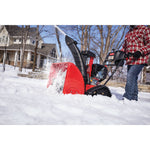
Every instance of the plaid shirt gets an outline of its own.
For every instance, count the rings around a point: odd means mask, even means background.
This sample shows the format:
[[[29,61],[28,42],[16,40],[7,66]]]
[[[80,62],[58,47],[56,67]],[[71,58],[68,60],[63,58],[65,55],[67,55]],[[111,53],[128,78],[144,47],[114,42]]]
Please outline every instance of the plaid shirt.
[[[148,62],[148,58],[150,54],[150,29],[147,27],[143,25],[140,25],[134,28],[135,29],[130,29],[128,33],[126,34],[125,39],[123,46],[123,49],[122,49],[126,54],[131,53],[135,53],[136,51],[140,51],[142,54],[142,56],[138,59],[133,58],[133,56],[131,56],[128,58],[126,58],[126,64],[129,65],[130,65],[147,64]]]

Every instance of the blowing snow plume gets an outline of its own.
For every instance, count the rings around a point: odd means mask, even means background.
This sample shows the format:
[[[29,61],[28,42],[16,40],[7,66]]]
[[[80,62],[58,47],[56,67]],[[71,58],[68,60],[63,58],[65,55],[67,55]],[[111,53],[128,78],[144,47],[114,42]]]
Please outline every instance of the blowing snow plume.
[[[58,92],[56,93],[61,93],[63,90],[65,80],[66,74],[66,70],[63,70],[59,68],[55,69],[54,68],[53,64],[51,64],[50,69],[49,79],[47,85],[47,89],[49,86],[50,90],[51,92],[51,89],[54,93]]]
[[[53,63],[51,66],[50,71],[49,78],[47,86],[47,88],[51,85],[55,84],[53,83],[56,78],[57,81],[57,76],[59,73],[59,72],[63,73],[61,72],[66,72],[66,75],[64,81],[65,79],[64,83],[63,92],[65,94],[84,94],[84,81],[81,73],[77,67],[72,63],[68,62],[63,62],[65,63]]]

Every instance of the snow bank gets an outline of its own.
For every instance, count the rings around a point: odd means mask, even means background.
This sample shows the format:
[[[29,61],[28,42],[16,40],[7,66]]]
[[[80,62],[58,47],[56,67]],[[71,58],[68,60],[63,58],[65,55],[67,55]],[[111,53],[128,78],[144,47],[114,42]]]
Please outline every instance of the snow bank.
[[[82,95],[70,95],[72,94],[65,95],[56,92],[52,86],[47,89],[46,87],[47,83],[47,80],[42,80],[26,78],[17,76],[18,68],[14,69],[14,68],[10,66],[6,66],[6,71],[2,73],[2,66],[0,66],[0,117],[0,124],[6,124],[4,125],[13,124],[31,124],[50,125],[48,124],[55,125],[61,124],[62,125],[68,124],[73,125],[88,125],[93,124],[97,125],[101,124],[105,125],[109,124],[113,125],[120,124],[124,125],[129,124],[127,125],[135,124],[133,125],[142,124],[150,124],[150,93],[139,92],[139,96],[140,100],[138,102],[134,101],[119,101],[125,89],[120,88],[110,87],[112,94],[111,98],[99,95],[94,97]]]

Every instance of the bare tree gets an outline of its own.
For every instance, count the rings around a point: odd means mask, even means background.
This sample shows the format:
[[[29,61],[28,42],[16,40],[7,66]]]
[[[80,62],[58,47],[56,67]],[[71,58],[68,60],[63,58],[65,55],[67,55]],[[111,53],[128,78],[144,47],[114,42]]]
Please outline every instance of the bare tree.
[[[80,26],[76,26],[77,33],[81,44],[81,48],[80,49],[81,51],[85,51],[90,49],[90,43],[91,37],[90,36],[91,26],[89,25],[78,25]]]
[[[88,43],[87,44],[88,50],[90,50],[91,38],[91,26],[92,28],[91,24],[88,29]]]
[[[34,50],[34,55],[33,66],[32,71],[35,71],[36,65],[37,56],[37,52],[39,40],[39,25],[37,25],[36,32],[36,42]]]
[[[6,38],[3,38],[3,42],[5,43],[4,49],[3,60],[3,73],[5,70],[5,65],[7,57],[7,49],[8,41],[8,37],[4,37]]]
[[[88,25],[85,25],[84,38],[83,47],[83,51],[86,51],[88,46],[87,47],[88,37]]]
[[[6,45],[5,47],[3,59],[3,72],[5,72],[5,66],[7,54]]]
[[[5,47],[3,59],[3,73],[5,70],[5,65],[7,56],[7,52],[6,45],[5,43]]]
[[[23,72],[22,71],[24,60],[24,54],[26,47],[26,42],[28,37],[30,26],[28,25],[26,25],[24,29],[24,25],[22,25],[22,49],[20,49],[21,53],[20,58],[20,64],[19,71]]]
[[[99,62],[102,64],[107,54],[113,49],[120,49],[120,48],[122,45],[124,40],[123,39],[125,35],[127,30],[127,26],[121,25],[75,25],[77,26],[67,27],[66,26],[68,33],[69,27],[71,32],[69,33],[74,33],[74,35],[77,35],[76,38],[78,42],[81,46],[79,47],[80,49],[80,51],[89,50],[94,50],[96,54],[97,54],[99,58]],[[65,27],[64,28],[65,30]]]
[[[97,55],[98,53],[99,61],[102,64],[107,54],[113,49],[119,49],[122,45],[123,40],[124,36],[125,35],[127,30],[126,31],[127,26],[120,25],[116,26],[118,25],[74,25],[70,26],[61,26],[62,29],[77,41],[79,45],[80,51],[87,50],[94,50]],[[55,28],[55,32],[57,39],[61,56],[62,58],[62,48],[60,40],[60,35],[59,35],[57,30]]]
[[[82,33],[80,38],[80,36],[79,27],[77,26],[78,35],[81,42],[81,51],[83,51],[83,46],[84,34],[84,26],[82,25],[81,29],[81,33]]]
[[[97,46],[97,50],[98,48],[100,49],[100,53],[99,58],[100,64],[102,64],[106,56],[113,48],[118,49],[116,48],[120,48],[120,44],[123,40],[125,33],[125,29],[126,27],[122,25],[123,26],[118,26],[106,25],[108,26],[100,25],[95,26],[97,27],[98,31],[94,37],[92,39],[93,43]]]

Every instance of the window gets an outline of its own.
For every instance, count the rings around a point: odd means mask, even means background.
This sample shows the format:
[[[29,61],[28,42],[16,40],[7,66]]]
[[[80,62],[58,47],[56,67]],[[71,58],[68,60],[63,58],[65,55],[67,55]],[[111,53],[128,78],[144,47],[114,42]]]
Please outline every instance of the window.
[[[54,47],[50,53],[52,57],[56,57],[56,51]]]
[[[32,53],[31,57],[31,61],[34,61],[34,55]]]
[[[21,42],[21,38],[20,37],[19,42]]]
[[[8,37],[6,37],[6,44],[8,41]]]
[[[3,42],[5,42],[5,36],[3,36],[2,41]]]
[[[32,44],[35,44],[35,41],[33,39]]]
[[[20,61],[20,52],[18,52],[18,61]]]
[[[18,41],[16,40],[18,39],[14,39],[14,42]]]

